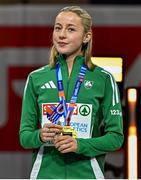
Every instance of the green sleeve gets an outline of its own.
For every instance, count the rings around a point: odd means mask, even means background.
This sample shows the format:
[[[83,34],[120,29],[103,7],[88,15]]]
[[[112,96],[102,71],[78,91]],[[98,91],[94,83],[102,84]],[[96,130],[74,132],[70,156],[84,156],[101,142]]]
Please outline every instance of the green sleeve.
[[[104,154],[108,152],[114,151],[120,148],[122,144],[124,139],[123,130],[123,124],[122,113],[121,104],[119,96],[119,91],[116,83],[111,74],[108,74],[107,77],[105,84],[104,96],[102,101],[101,106],[103,116],[104,128],[104,135],[97,137],[85,139],[79,138],[81,139],[77,139],[78,147],[78,148],[76,153],[81,154],[83,154],[87,156],[93,157]],[[92,130],[95,131],[95,129]]]
[[[38,114],[37,96],[38,95],[36,95],[34,86],[33,85],[32,78],[29,74],[29,76],[26,83],[24,91],[22,106],[22,110],[20,128],[20,141],[21,145],[25,148],[36,148],[40,147],[43,143],[41,141],[39,136],[40,130],[38,127],[38,121],[39,123]]]

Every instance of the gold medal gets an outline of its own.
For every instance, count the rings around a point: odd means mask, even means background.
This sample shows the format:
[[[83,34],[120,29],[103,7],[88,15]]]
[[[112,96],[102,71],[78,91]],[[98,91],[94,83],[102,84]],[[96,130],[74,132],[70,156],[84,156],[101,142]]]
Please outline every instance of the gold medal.
[[[69,135],[73,137],[73,138],[77,138],[77,132],[74,130],[75,129],[70,126],[65,126],[63,127],[63,131],[62,135]]]

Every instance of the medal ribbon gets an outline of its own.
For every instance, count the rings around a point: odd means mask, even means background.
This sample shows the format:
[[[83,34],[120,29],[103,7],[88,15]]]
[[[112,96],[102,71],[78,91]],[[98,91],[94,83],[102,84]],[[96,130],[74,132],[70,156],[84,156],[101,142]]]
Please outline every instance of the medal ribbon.
[[[64,90],[62,76],[60,65],[61,64],[57,63],[56,68],[56,74],[58,90],[58,94],[60,102],[59,103],[54,109],[52,106],[52,110],[53,110],[51,114],[47,114],[48,119],[53,123],[56,123],[58,120],[62,115],[64,116],[65,124],[65,125],[69,125],[71,118],[72,115],[75,108],[75,104],[77,100],[78,94],[82,83],[84,79],[84,77],[86,73],[87,68],[85,64],[83,64],[78,75],[74,88],[72,95],[71,100],[68,108],[67,105]]]

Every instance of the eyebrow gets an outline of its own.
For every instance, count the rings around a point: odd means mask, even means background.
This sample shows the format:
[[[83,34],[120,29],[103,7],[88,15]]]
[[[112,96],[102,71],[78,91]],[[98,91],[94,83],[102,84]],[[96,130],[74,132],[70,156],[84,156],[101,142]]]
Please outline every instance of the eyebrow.
[[[69,26],[75,26],[77,25],[71,24],[66,24]],[[55,23],[55,25],[59,25],[62,26],[60,23]]]

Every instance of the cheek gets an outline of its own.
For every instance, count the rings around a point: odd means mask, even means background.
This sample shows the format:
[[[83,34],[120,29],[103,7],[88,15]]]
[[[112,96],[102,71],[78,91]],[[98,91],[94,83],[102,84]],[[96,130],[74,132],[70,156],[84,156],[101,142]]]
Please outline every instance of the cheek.
[[[56,41],[56,37],[57,39],[56,33],[53,33],[52,38],[54,43]]]
[[[77,45],[81,45],[83,43],[83,39],[82,36],[76,36],[72,38],[72,40],[73,44]]]

